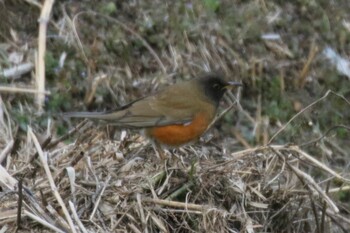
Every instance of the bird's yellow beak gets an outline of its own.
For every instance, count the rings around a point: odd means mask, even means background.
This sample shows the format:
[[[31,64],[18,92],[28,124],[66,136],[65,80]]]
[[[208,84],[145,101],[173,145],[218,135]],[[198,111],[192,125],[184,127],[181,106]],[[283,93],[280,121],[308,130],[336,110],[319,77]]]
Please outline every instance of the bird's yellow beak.
[[[224,87],[225,89],[230,90],[231,90],[235,87],[239,86],[243,86],[244,85],[240,82],[230,81],[226,83],[229,83],[225,86]]]

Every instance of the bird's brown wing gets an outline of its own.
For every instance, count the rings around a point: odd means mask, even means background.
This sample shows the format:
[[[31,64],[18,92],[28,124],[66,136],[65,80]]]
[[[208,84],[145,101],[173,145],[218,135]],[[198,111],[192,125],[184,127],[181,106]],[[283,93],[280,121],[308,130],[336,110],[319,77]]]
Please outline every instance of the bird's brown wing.
[[[126,127],[148,127],[161,126],[173,124],[185,124],[191,122],[192,118],[198,111],[198,107],[200,104],[198,97],[190,86],[185,85],[181,88],[173,88],[179,85],[174,85],[155,95],[138,100],[122,107],[118,110],[104,113],[71,113],[68,117],[80,117],[97,119],[106,121],[111,124]]]
[[[146,127],[161,126],[173,124],[185,124],[190,122],[197,111],[198,100],[197,96],[190,91],[191,87],[181,84],[177,85],[171,86],[155,95],[140,100],[133,103],[122,111],[124,115],[118,121],[114,123],[126,126],[127,125],[131,127]],[[120,115],[121,111],[116,113]],[[181,88],[178,87],[181,85]]]

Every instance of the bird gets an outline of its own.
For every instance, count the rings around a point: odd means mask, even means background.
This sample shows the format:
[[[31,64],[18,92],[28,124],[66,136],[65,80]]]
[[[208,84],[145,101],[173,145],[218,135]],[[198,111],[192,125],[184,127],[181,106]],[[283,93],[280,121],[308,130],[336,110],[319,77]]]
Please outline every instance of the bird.
[[[206,73],[196,78],[171,85],[156,93],[133,101],[121,107],[111,111],[101,112],[72,112],[64,113],[64,117],[75,118],[87,118],[105,121],[109,124],[124,128],[135,128],[144,129],[145,135],[153,141],[158,148],[164,146],[172,148],[176,148],[195,141],[205,132],[215,117],[220,102],[226,91],[242,85],[240,82],[230,81],[225,81],[222,75],[215,73]],[[160,152],[160,157],[165,157]]]

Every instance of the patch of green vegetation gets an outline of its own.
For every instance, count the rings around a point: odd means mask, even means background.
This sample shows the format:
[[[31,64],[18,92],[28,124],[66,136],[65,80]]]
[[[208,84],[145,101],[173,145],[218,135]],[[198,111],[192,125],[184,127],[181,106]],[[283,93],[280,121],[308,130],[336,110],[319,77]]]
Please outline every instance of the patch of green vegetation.
[[[349,129],[345,128],[338,128],[336,129],[337,137],[339,137],[341,139],[349,139],[350,137],[350,135],[349,137],[350,133]]]
[[[165,49],[167,45],[166,38],[164,38],[164,35],[160,34],[153,34],[148,37],[148,41],[152,46],[153,47],[157,47],[159,49]]]
[[[47,111],[56,112],[60,112],[62,108],[63,109],[69,109],[71,108],[71,104],[72,102],[68,95],[63,94],[56,92],[54,93],[52,93],[46,105],[46,109]]]
[[[171,30],[170,36],[174,38],[178,38],[178,42],[182,42],[184,38],[183,37],[183,33],[185,32],[189,34],[193,33],[194,32],[193,28],[198,27],[198,13],[195,8],[195,5],[192,3],[188,4],[183,2],[177,1],[173,5],[171,10],[167,16],[166,25],[166,30]]]
[[[220,2],[217,0],[203,0],[204,6],[208,9],[213,12],[215,12],[219,9],[220,5]]]
[[[266,102],[265,102],[263,111],[264,115],[267,115],[274,120],[278,120],[285,121],[289,119],[292,115],[293,114],[292,109],[292,105],[291,101],[284,97],[280,97],[279,99],[275,100],[270,100]]]
[[[256,2],[252,2],[243,7],[238,11],[236,5],[228,4],[220,8],[220,13],[225,16],[222,19],[222,24],[221,31],[226,38],[230,41],[239,42],[240,45],[243,41],[249,43],[249,41],[255,42],[260,40],[260,37],[263,31],[266,26],[260,6]],[[261,46],[256,46],[257,48]]]
[[[195,159],[194,158],[191,162],[191,168],[188,173],[189,176],[191,181],[196,182],[196,178],[195,175],[197,171],[196,166],[196,164],[197,160]]]
[[[329,34],[327,33],[331,32],[331,30],[330,21],[328,16],[323,10],[322,13],[322,17],[319,22],[319,26],[321,31],[324,31],[322,32]]]
[[[67,127],[61,124],[59,125],[57,125],[56,130],[57,135],[60,136],[67,134],[69,130]]]
[[[100,9],[99,8],[100,13],[107,15],[110,15],[116,12],[117,11],[117,7],[115,3],[111,1],[110,2],[106,2],[101,4]]]
[[[262,108],[263,114],[269,116],[273,120],[277,120],[285,121],[291,117],[293,113],[292,103],[285,93],[281,91],[281,80],[277,75],[276,77],[268,78],[269,77],[258,79],[257,82],[257,88],[260,90],[262,98]]]
[[[12,116],[15,122],[17,122],[17,124],[22,131],[27,131],[27,127],[30,121],[31,118],[32,117],[27,114],[16,112],[12,112]]]
[[[345,203],[350,202],[350,191],[341,191],[337,193],[338,197],[340,201]]]
[[[123,41],[119,40],[116,40],[111,38],[111,39],[105,42],[106,48],[107,49],[116,56],[117,56],[120,58],[124,58],[125,61],[128,62],[131,60],[132,56],[132,48],[128,44]]]
[[[47,50],[45,54],[45,70],[46,76],[48,79],[52,79],[56,74],[59,63],[58,59],[56,59],[51,51]]]

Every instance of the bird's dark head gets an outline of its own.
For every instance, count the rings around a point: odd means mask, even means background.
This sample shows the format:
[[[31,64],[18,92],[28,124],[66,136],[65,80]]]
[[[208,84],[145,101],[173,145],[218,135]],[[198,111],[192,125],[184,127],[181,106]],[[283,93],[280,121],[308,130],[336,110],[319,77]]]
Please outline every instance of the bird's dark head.
[[[218,106],[219,102],[227,90],[233,88],[237,86],[242,86],[242,84],[238,82],[228,82],[224,80],[222,76],[219,75],[214,73],[209,73],[211,74],[207,74],[200,78],[198,80],[204,90],[206,96]]]

